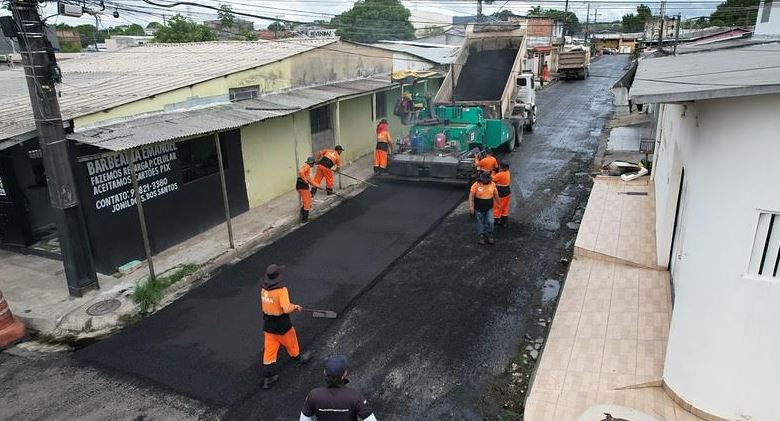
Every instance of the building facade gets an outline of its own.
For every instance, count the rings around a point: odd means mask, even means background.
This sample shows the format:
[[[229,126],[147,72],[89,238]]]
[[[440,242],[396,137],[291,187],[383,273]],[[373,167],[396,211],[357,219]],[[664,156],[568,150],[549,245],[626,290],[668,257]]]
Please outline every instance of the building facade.
[[[773,172],[775,157],[780,156],[778,109],[780,105],[780,78],[777,73],[759,69],[740,72],[741,84],[731,85],[724,83],[746,62],[760,60],[767,68],[780,65],[780,61],[768,52],[775,46],[769,45],[643,60],[640,64],[631,94],[635,103],[656,104],[657,134],[652,177],[656,201],[656,237],[658,266],[669,267],[673,290],[673,310],[662,380],[669,394],[708,419],[737,419],[772,420],[780,413],[780,405],[772,392],[780,387],[780,367],[774,351],[780,344],[780,331],[776,327],[780,314],[780,180]],[[701,72],[713,68],[721,69],[718,73]],[[670,77],[669,68],[676,69]]]

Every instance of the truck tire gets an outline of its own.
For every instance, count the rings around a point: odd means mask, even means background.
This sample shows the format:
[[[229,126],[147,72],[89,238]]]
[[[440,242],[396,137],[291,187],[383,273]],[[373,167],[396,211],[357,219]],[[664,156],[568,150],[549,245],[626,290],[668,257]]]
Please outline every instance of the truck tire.
[[[514,141],[514,147],[519,147],[522,142],[523,138],[523,125],[518,122],[514,122],[513,127],[515,132]]]

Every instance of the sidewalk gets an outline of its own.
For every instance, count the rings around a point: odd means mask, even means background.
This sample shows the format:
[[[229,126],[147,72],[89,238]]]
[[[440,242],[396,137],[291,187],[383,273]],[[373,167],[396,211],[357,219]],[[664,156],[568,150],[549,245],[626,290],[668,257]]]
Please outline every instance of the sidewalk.
[[[575,257],[568,272],[545,347],[535,373],[525,409],[525,421],[563,420],[601,421],[605,411],[617,418],[640,420],[668,420],[687,421],[699,419],[679,406],[663,391],[662,378],[671,312],[671,292],[668,272],[656,266],[654,219],[654,192],[647,176],[626,184],[616,177],[598,176],[595,181],[575,244]]]
[[[25,323],[28,328],[49,339],[77,339],[101,336],[123,327],[124,319],[136,313],[138,308],[131,297],[133,286],[149,277],[146,262],[136,270],[126,275],[117,277],[98,274],[101,290],[89,292],[78,298],[68,296],[62,261],[31,255],[26,255],[0,250],[0,285],[15,316]],[[223,223],[153,256],[155,270],[158,277],[172,271],[185,264],[196,264],[201,267],[198,272],[169,287],[158,309],[179,297],[191,288],[208,279],[209,274],[221,266],[229,264],[248,255],[299,227],[299,204],[297,193],[293,190],[263,205],[231,218],[236,250],[229,249],[227,225]],[[373,154],[359,159],[345,167],[344,173],[363,179],[373,176]],[[345,200],[338,196],[326,196],[324,190],[314,198],[311,218],[316,218]],[[363,184],[342,176],[343,189],[337,192],[347,198],[357,195],[365,188]],[[87,314],[89,307],[97,303],[119,305],[116,309],[104,315],[95,316]],[[108,303],[104,300],[117,300]]]

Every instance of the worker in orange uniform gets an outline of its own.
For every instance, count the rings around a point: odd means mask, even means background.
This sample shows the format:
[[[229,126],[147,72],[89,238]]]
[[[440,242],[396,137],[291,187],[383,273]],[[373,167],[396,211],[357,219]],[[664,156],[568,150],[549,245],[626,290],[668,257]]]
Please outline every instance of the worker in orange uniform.
[[[377,126],[377,140],[374,159],[374,174],[379,175],[386,170],[388,155],[392,150],[392,138],[389,132],[389,126],[386,120],[383,118]]]
[[[493,182],[490,173],[486,172],[481,172],[478,179],[471,187],[468,200],[470,214],[475,215],[476,219],[477,230],[479,237],[478,243],[482,245],[495,243],[493,236],[494,225],[493,214],[492,215],[494,206],[499,200],[498,192],[496,186]]]
[[[508,163],[502,162],[499,166],[499,171],[492,176],[492,180],[496,186],[498,194],[498,201],[494,207],[494,225],[506,226],[508,222],[508,217],[510,208],[511,196],[511,191],[510,187],[511,181],[511,176]]]
[[[291,303],[287,289],[283,284],[282,273],[285,267],[277,264],[272,264],[267,267],[265,274],[265,280],[261,290],[261,304],[264,322],[263,328],[264,336],[264,350],[263,354],[264,376],[263,389],[269,389],[278,379],[276,364],[277,354],[280,346],[283,346],[298,368],[309,361],[311,357],[310,352],[300,353],[297,335],[290,319],[290,313],[303,311],[301,306]]]
[[[317,166],[314,181],[311,190],[312,196],[315,195],[318,189],[321,185],[322,179],[325,178],[326,182],[326,189],[327,195],[333,195],[334,175],[334,170],[337,171],[341,168],[341,160],[340,156],[344,149],[341,145],[336,145],[334,149],[324,149],[317,154]]]
[[[498,168],[498,163],[495,157],[493,156],[493,152],[491,148],[485,148],[483,156],[479,155],[475,157],[475,165],[477,170],[486,172],[491,173],[495,172]]]
[[[296,182],[296,189],[299,195],[299,199],[301,204],[300,215],[300,220],[302,224],[308,222],[309,214],[311,209],[312,197],[310,190],[312,182],[311,181],[311,171],[315,164],[315,161],[313,157],[309,157],[304,164],[299,170]]]

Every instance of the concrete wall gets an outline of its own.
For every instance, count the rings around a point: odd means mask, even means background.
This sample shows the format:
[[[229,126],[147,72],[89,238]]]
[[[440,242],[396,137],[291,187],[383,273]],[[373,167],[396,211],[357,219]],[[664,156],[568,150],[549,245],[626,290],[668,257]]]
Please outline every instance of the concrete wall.
[[[340,102],[340,136],[337,140],[345,149],[341,157],[345,163],[353,161],[372,152],[375,148],[376,140],[375,128],[376,124],[372,117],[372,94],[359,97]]]
[[[674,289],[675,299],[663,378],[672,390],[699,409],[727,419],[773,420],[780,414],[780,401],[774,397],[780,388],[780,365],[777,354],[780,344],[780,281],[759,279],[745,273],[753,245],[759,210],[780,211],[780,180],[776,173],[776,162],[780,152],[780,144],[777,140],[780,124],[775,112],[780,106],[780,94],[721,100],[701,101],[694,106],[666,105],[661,116],[654,182],[656,187],[659,239],[670,236],[675,205],[676,161],[685,169],[686,191],[682,218],[684,235],[675,264]],[[669,255],[669,240],[659,246],[659,256]]]
[[[302,111],[289,116],[275,118],[241,128],[241,139],[247,195],[250,209],[256,207],[276,197],[294,189],[297,169],[304,159],[311,154],[311,147],[308,111]],[[298,159],[296,162],[296,135],[298,146]]]
[[[777,0],[767,3],[767,0],[761,0],[758,10],[758,15],[754,32],[755,35],[776,35],[780,34],[780,10],[777,5]]]

